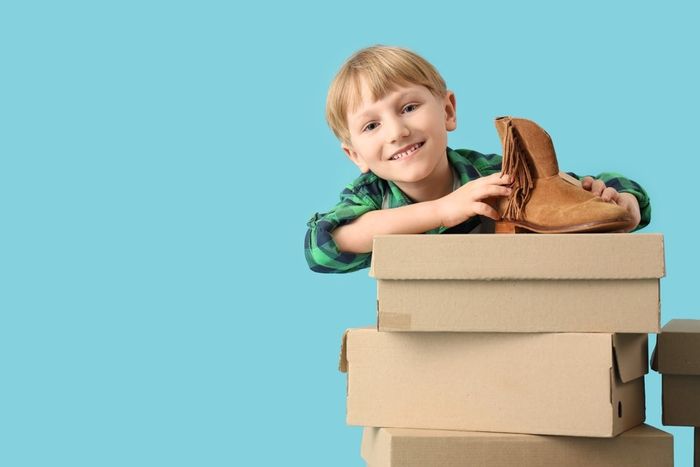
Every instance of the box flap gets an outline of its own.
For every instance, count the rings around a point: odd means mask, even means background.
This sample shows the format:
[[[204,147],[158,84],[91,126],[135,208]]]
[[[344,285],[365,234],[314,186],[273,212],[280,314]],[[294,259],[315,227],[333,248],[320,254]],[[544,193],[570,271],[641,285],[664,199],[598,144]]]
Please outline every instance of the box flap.
[[[344,333],[342,339],[340,352],[339,363],[339,370],[344,373],[347,373],[348,366],[347,359],[347,335],[352,330],[348,329]]]
[[[651,369],[658,372],[658,357],[657,353],[658,343],[654,348],[652,352],[652,355],[650,361]]]
[[[485,280],[512,279],[650,279],[663,277],[665,273],[663,243],[663,236],[659,234],[569,234],[565,235],[545,234],[520,234],[468,235],[380,235],[374,237],[373,251],[370,276],[380,279],[462,279]]]
[[[614,356],[619,378],[624,383],[634,380],[643,376],[648,372],[648,365],[647,361],[648,349],[648,334],[613,334],[613,348]]]
[[[657,339],[658,372],[665,374],[688,375],[700,375],[700,320],[684,319],[675,319],[666,324],[662,329]]]
[[[390,431],[382,428],[370,427],[365,427],[362,437],[361,446],[361,456],[366,462],[368,466],[387,467],[391,466],[391,459],[392,435]]]

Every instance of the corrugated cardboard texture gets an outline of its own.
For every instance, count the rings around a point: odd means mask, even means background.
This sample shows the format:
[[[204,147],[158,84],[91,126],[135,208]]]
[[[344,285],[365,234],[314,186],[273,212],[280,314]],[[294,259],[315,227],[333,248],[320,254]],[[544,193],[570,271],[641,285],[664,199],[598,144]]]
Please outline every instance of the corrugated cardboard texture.
[[[664,425],[683,426],[700,426],[700,376],[668,375],[663,373],[662,378],[662,419]]]
[[[450,331],[473,332],[600,332],[657,333],[659,329],[659,279],[640,280],[525,280],[515,281],[493,280],[379,280],[377,284],[378,328],[383,331]]]
[[[671,321],[664,326],[659,336],[657,345],[658,371],[663,374],[688,375],[700,375],[700,320],[677,319]]]
[[[673,467],[673,439],[671,434],[646,425],[641,425],[612,439],[570,437],[561,437],[513,434],[378,428],[364,428],[362,445],[362,456],[370,467],[492,467],[539,467],[546,466],[569,467]]]
[[[557,235],[498,234],[498,235],[387,235],[374,237],[372,264],[370,275],[378,279],[468,279],[472,280],[489,279],[637,279],[660,278],[664,276],[663,236],[659,234],[579,234]]]
[[[351,329],[346,333],[344,354],[347,361],[340,366],[348,370],[347,420],[350,425],[465,430],[601,437],[611,437],[644,421],[644,394],[643,377],[624,384],[616,375],[632,375],[641,368],[638,359],[641,350],[628,349],[613,357],[613,334],[543,333],[521,334],[495,333],[382,333],[372,329]],[[646,346],[646,338],[626,340],[621,346]]]

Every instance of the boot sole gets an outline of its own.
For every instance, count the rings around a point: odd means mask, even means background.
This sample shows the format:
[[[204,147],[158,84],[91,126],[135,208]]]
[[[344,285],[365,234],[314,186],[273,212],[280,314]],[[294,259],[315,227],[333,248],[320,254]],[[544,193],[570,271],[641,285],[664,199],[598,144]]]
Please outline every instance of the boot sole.
[[[495,224],[495,233],[529,233],[552,234],[575,233],[592,233],[613,232],[622,230],[629,225],[629,221],[614,221],[603,223],[590,223],[560,227],[552,227],[540,226],[524,222],[498,221]]]

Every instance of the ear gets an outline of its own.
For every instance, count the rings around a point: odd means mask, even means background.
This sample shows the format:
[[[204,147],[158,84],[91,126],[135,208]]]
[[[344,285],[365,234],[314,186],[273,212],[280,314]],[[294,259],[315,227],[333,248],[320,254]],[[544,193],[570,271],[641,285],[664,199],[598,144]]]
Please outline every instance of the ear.
[[[366,173],[369,172],[369,168],[360,154],[353,150],[352,147],[342,142],[341,147],[351,161],[359,168],[362,173]]]
[[[445,121],[446,130],[451,131],[455,130],[457,126],[456,117],[456,98],[454,92],[448,90],[444,99]]]

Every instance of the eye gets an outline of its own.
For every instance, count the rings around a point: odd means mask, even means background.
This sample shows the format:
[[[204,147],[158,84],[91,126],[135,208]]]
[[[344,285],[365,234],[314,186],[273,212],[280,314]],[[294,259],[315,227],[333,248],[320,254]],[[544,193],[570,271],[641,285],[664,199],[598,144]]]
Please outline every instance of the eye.
[[[362,132],[369,131],[371,131],[377,127],[379,125],[375,122],[370,122],[363,128]]]
[[[403,109],[404,112],[413,112],[418,106],[418,104],[412,103],[411,104],[407,104]]]

